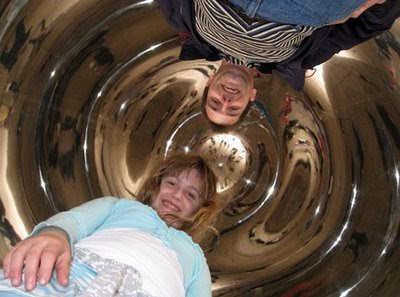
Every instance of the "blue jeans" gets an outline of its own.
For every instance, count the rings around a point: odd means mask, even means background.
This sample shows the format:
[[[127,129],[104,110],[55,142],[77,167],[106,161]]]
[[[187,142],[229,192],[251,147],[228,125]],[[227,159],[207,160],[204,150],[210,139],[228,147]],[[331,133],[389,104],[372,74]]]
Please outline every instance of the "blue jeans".
[[[228,0],[230,3],[239,8],[249,17],[267,20],[274,22],[297,25],[320,27],[349,16],[354,11],[362,5],[367,0],[351,0],[347,1],[339,0]]]

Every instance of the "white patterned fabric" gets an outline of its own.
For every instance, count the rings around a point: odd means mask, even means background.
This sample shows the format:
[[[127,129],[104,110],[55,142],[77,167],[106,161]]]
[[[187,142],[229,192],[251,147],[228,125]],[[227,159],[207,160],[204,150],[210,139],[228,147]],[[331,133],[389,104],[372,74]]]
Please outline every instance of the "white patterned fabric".
[[[87,249],[75,249],[75,256],[78,260],[85,263],[98,273],[95,278],[86,288],[84,292],[76,297],[152,297],[142,289],[142,279],[138,271],[134,268],[128,265],[109,259],[105,259]]]
[[[149,295],[164,297],[184,297],[185,293],[183,285],[183,275],[180,263],[175,252],[165,246],[162,241],[146,232],[129,228],[110,228],[98,232],[89,237],[85,238],[75,245],[75,252],[78,256],[77,260],[83,262],[93,268],[91,263],[84,260],[77,254],[81,255],[81,250],[89,250],[103,259],[107,259],[107,261],[113,261],[110,267],[114,267],[116,263],[122,263],[128,267],[132,267],[137,271],[140,276],[140,281],[143,288]],[[95,267],[101,267],[99,264]]]

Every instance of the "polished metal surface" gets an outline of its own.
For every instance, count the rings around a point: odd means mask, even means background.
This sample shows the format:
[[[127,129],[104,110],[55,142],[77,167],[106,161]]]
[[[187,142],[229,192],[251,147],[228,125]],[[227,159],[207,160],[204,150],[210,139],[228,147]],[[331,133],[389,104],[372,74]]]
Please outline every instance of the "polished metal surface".
[[[28,234],[34,224],[58,211],[70,208],[94,197],[105,195],[133,197],[147,175],[146,168],[156,160],[175,151],[198,151],[211,162],[219,181],[218,191],[226,206],[219,224],[220,238],[206,243],[207,256],[213,273],[213,296],[340,296],[380,296],[391,297],[398,296],[400,250],[399,246],[400,202],[400,23],[376,39],[338,55],[309,74],[304,92],[294,92],[276,75],[261,77],[258,82],[258,98],[245,119],[234,131],[215,131],[203,115],[201,98],[208,76],[218,69],[219,64],[203,61],[178,61],[180,42],[172,29],[167,26],[154,1],[70,0],[13,0],[0,2],[0,164],[1,258],[12,244]]]

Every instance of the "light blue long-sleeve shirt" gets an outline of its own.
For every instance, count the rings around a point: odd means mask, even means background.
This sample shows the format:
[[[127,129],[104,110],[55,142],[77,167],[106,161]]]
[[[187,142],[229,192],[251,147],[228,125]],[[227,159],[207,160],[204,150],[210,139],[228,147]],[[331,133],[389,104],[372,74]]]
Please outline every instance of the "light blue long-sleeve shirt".
[[[73,244],[88,236],[102,230],[110,228],[132,228],[147,232],[157,237],[169,248],[175,251],[181,265],[183,273],[185,293],[187,297],[200,297],[211,296],[211,280],[209,271],[204,254],[200,247],[184,232],[168,226],[157,214],[152,208],[137,201],[125,199],[119,199],[112,197],[106,197],[93,200],[79,206],[68,211],[58,213],[35,227],[32,233],[34,236],[44,228],[51,227],[57,227],[63,229],[68,234],[70,243]]]

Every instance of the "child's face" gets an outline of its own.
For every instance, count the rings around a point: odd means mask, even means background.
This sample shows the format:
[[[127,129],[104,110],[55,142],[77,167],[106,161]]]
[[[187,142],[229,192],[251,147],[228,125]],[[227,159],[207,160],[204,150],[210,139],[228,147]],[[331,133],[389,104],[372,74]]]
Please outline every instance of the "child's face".
[[[197,170],[193,169],[182,173],[177,176],[165,176],[162,178],[159,192],[152,202],[152,206],[163,220],[176,228],[182,228],[182,222],[176,218],[187,218],[196,213],[202,204],[201,189],[202,181]]]
[[[205,111],[208,118],[213,123],[224,126],[232,126],[240,120],[242,114],[250,102],[255,101],[256,89],[254,89],[254,80],[255,70],[242,66],[234,65],[226,62],[222,62],[221,66],[215,75],[210,77],[208,83],[209,85],[208,92],[205,104]]]

